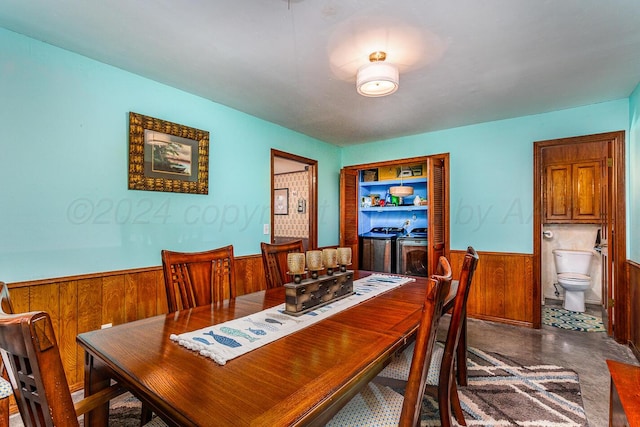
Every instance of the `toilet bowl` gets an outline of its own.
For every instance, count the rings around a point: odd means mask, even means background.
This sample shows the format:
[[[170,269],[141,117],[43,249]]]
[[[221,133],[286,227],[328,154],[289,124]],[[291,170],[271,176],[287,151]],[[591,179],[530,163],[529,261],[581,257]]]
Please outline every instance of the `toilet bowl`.
[[[553,252],[558,284],[565,290],[563,306],[566,310],[581,312],[585,312],[585,291],[590,288],[591,284],[590,269],[593,256],[593,252],[589,251],[575,250],[555,249]]]

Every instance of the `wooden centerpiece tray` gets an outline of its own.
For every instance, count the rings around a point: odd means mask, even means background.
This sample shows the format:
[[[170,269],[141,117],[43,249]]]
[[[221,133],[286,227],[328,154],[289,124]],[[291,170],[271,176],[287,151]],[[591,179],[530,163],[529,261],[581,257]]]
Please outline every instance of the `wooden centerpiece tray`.
[[[348,270],[344,272],[337,271],[330,275],[324,275],[320,276],[316,279],[303,279],[298,283],[292,282],[284,284],[285,290],[285,313],[295,316],[301,315],[325,305],[353,294],[353,270]]]

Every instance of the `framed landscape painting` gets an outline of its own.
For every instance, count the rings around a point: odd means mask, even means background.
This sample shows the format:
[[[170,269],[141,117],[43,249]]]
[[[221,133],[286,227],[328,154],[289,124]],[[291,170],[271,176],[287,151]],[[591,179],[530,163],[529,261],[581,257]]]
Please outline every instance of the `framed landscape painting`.
[[[209,132],[146,116],[137,113],[129,112],[129,189],[136,190],[175,192],[199,194],[208,194]]]

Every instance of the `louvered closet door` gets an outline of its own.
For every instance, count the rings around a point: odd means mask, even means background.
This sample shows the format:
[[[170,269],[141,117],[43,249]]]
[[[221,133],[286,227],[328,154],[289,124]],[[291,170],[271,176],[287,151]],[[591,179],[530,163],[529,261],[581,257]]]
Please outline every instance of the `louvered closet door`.
[[[446,247],[446,172],[444,159],[438,158],[429,158],[428,163],[429,176],[428,180],[428,264],[429,268],[428,275],[435,274],[439,257],[445,255]]]
[[[342,169],[340,173],[340,247],[350,247],[352,250],[352,269],[359,269],[358,238],[358,171],[351,169]]]

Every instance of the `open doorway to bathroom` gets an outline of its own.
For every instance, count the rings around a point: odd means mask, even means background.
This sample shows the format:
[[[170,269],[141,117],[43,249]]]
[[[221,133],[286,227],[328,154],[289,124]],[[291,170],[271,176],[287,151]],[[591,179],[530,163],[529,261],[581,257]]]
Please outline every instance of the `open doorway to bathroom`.
[[[563,290],[556,282],[553,249],[568,249],[594,251],[591,273],[591,285],[584,295],[586,304],[599,304],[609,334],[619,341],[625,341],[628,328],[625,315],[627,311],[628,291],[624,271],[626,256],[625,183],[625,131],[534,142],[534,283],[537,290],[534,294],[534,326],[539,327],[542,306],[545,299],[560,299],[564,297]]]
[[[317,161],[300,156],[272,149],[271,154],[271,243],[283,243],[294,240],[302,239],[305,250],[317,247]]]

